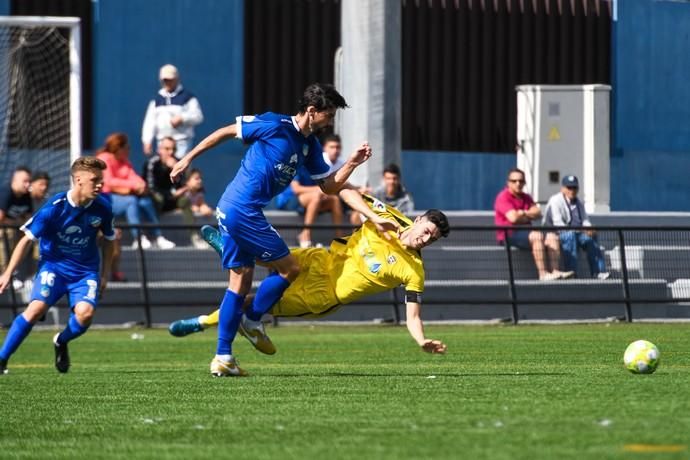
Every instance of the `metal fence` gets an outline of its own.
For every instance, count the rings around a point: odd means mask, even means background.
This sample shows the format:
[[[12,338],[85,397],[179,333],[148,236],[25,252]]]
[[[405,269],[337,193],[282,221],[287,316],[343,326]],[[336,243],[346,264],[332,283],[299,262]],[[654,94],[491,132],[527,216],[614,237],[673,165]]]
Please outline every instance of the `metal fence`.
[[[425,304],[448,305],[476,304],[481,305],[499,304],[509,306],[513,324],[518,322],[520,308],[529,305],[565,304],[576,305],[620,305],[620,318],[633,321],[632,306],[645,304],[690,305],[690,227],[604,227],[569,229],[577,231],[596,230],[596,240],[604,259],[608,279],[592,277],[586,254],[579,250],[576,275],[571,279],[539,281],[532,252],[496,243],[496,232],[510,228],[501,227],[453,226],[449,236],[423,250],[426,277]],[[173,250],[133,248],[128,225],[121,225],[123,233],[120,267],[127,277],[126,281],[110,283],[100,305],[144,308],[146,326],[151,326],[151,309],[160,306],[216,306],[227,284],[227,275],[221,268],[219,256],[211,249],[199,249],[190,244],[190,235],[198,228],[181,225],[160,225],[163,234],[178,244]],[[0,307],[12,309],[15,313],[28,299],[29,283],[21,283],[32,276],[36,265],[30,261],[18,274],[19,281],[0,296]],[[395,322],[400,320],[399,306],[403,298],[398,289],[389,293],[360,300],[361,305],[391,305]],[[313,226],[313,240],[327,245],[335,234],[335,226]],[[303,227],[296,225],[275,226],[288,243],[296,242],[296,236]],[[10,259],[7,250],[13,245],[11,231],[2,231],[6,261]],[[257,266],[254,287],[266,276],[267,270]],[[544,233],[564,231],[562,228],[534,227]],[[154,228],[150,225],[141,225],[140,230],[148,233]],[[340,232],[347,235],[352,229],[345,226]]]

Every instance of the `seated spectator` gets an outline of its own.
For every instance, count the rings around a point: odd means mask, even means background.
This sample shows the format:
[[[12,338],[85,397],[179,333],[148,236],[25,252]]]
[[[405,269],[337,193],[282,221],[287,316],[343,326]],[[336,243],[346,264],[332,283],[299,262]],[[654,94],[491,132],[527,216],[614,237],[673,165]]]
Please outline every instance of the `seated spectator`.
[[[323,159],[330,168],[331,172],[340,169],[346,163],[340,158],[342,149],[341,138],[336,134],[329,134],[323,138],[322,144],[323,150]]]
[[[541,211],[529,194],[522,192],[525,185],[525,176],[522,170],[516,168],[509,171],[506,188],[497,195],[494,206],[496,226],[515,226],[517,230],[497,230],[497,240],[499,244],[506,244],[527,250],[531,249],[540,280],[550,280],[570,278],[574,276],[574,272],[563,272],[558,269],[560,258],[560,246],[558,236],[551,232],[546,234],[546,239],[541,231],[529,229],[532,221],[541,218]],[[544,255],[545,251],[548,252],[548,259],[552,270],[548,272]]]
[[[146,183],[134,170],[129,159],[129,145],[127,136],[123,133],[114,133],[107,137],[104,146],[97,156],[106,163],[107,167],[104,173],[103,193],[111,199],[114,217],[126,216],[127,222],[132,225],[137,225],[141,223],[140,213],[144,214],[149,222],[158,224],[159,222],[153,202],[148,194]],[[155,244],[162,249],[174,248],[175,244],[163,237],[159,227],[152,230]],[[140,231],[136,228],[132,228],[131,233],[134,240],[133,247],[137,249],[139,244],[138,236]],[[149,248],[153,245],[145,235],[141,235],[141,245],[144,250]]]
[[[29,190],[31,183],[31,172],[27,167],[19,166],[13,173],[10,185],[0,189],[0,224],[18,226],[24,223],[32,214],[34,210]],[[18,239],[18,232],[12,228],[0,229],[0,266],[4,267],[9,261],[9,257],[15,244]]]
[[[214,210],[206,203],[204,194],[205,190],[203,186],[203,178],[201,170],[197,169],[192,169],[189,174],[186,181],[186,194],[190,201],[193,214],[200,217],[208,217],[214,215]]]
[[[384,168],[382,179],[383,182],[381,186],[374,190],[373,196],[384,203],[392,206],[400,210],[403,214],[408,215],[414,210],[414,203],[411,194],[407,192],[401,181],[401,172],[399,167],[396,163],[392,163]]]
[[[579,183],[577,176],[570,175],[563,178],[561,192],[553,195],[548,201],[543,220],[543,225],[558,227],[592,227],[591,222],[582,202],[578,197]],[[607,279],[610,275],[606,270],[604,257],[596,238],[595,230],[577,230],[567,231],[559,231],[559,236],[565,269],[575,272],[577,268],[577,254],[578,248],[582,248],[586,251],[592,278]]]
[[[143,169],[143,176],[146,181],[149,192],[159,213],[164,213],[180,209],[182,213],[184,223],[191,227],[195,221],[191,206],[191,202],[186,193],[186,186],[177,186],[170,181],[170,174],[177,161],[175,155],[176,141],[171,137],[164,137],[157,143],[157,154],[146,160]],[[192,245],[198,248],[204,248],[208,247],[196,230],[192,230],[190,237]]]
[[[311,178],[305,168],[300,168],[295,179],[291,183],[290,188],[297,202],[304,210],[304,224],[309,226],[315,223],[318,214],[330,211],[332,215],[332,221],[334,225],[341,225],[343,217],[343,209],[342,204],[338,195],[328,195],[322,192],[320,188]],[[297,236],[299,246],[303,248],[312,247],[311,229],[307,227],[302,230]],[[337,227],[335,235],[342,236],[342,230]]]
[[[50,183],[50,177],[48,173],[44,171],[38,171],[32,175],[30,187],[29,189],[32,201],[33,209],[38,210],[44,203],[48,195],[48,191]]]

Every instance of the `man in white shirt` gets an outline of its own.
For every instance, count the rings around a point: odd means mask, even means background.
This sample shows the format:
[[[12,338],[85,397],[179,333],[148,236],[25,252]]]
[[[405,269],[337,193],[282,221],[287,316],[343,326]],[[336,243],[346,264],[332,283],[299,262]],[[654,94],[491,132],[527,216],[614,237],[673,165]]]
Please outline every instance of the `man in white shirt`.
[[[159,70],[159,76],[162,87],[154,98],[149,103],[145,116],[142,128],[142,136],[143,152],[149,156],[153,151],[152,143],[154,139],[158,142],[167,137],[174,139],[176,146],[175,157],[180,160],[193,144],[194,132],[194,127],[200,124],[203,120],[203,113],[196,97],[181,85],[177,68],[171,64],[166,64]]]
[[[581,229],[559,231],[559,235],[564,266],[566,271],[577,271],[577,254],[578,248],[583,248],[587,254],[592,277],[603,280],[608,278],[610,274],[606,271],[605,260],[596,238],[596,231],[589,229],[582,229],[581,227],[591,227],[592,224],[582,202],[578,197],[579,185],[578,177],[570,175],[563,177],[561,192],[553,195],[548,202],[544,214],[543,225],[561,227],[579,227]]]

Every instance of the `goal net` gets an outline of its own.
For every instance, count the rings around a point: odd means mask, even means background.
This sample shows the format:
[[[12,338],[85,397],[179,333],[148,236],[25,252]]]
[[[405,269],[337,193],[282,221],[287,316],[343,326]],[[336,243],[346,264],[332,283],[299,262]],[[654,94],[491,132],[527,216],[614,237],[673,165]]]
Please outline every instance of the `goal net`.
[[[0,17],[0,186],[8,185],[15,167],[26,166],[34,171],[46,171],[51,177],[50,194],[69,188],[69,168],[72,160],[80,155],[81,147],[80,31],[78,18],[26,17]]]

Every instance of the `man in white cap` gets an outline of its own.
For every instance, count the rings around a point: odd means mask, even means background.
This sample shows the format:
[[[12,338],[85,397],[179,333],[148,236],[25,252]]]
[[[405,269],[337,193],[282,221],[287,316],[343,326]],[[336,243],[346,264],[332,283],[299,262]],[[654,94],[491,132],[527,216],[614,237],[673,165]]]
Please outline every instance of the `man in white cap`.
[[[152,144],[154,138],[159,141],[167,137],[173,138],[176,143],[176,158],[181,159],[193,144],[194,127],[203,121],[203,114],[197,98],[180,84],[178,69],[173,64],[166,64],[160,68],[159,76],[162,87],[154,99],[150,101],[145,116],[142,129],[142,138],[143,150],[146,155],[150,155],[153,151]]]

